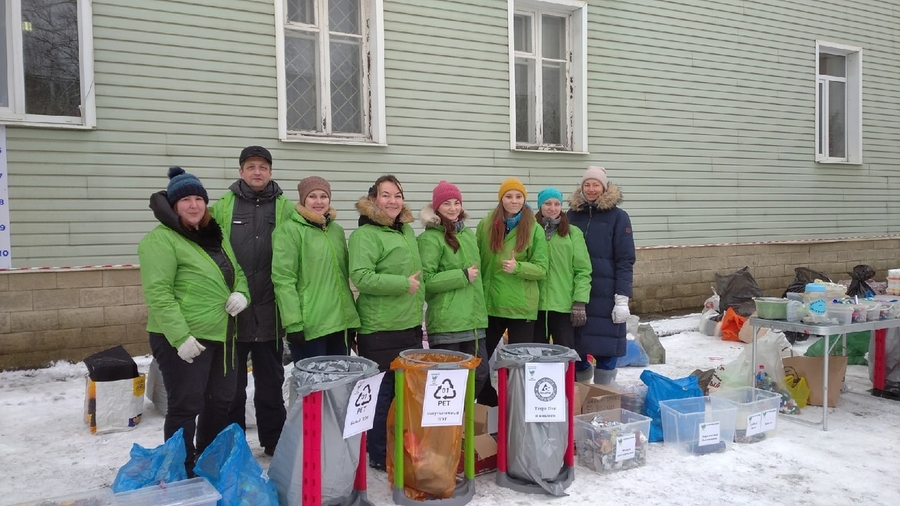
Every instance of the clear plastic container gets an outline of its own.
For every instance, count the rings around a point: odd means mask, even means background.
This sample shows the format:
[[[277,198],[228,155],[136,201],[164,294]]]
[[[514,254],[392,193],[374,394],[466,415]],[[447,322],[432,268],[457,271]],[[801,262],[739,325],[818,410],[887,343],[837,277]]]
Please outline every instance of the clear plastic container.
[[[205,479],[201,477],[186,480],[147,487],[132,491],[124,492],[114,495],[119,504],[134,506],[215,506],[221,497],[218,491]]]
[[[575,416],[575,431],[576,461],[581,465],[600,473],[609,473],[641,466],[646,463],[651,418],[623,409],[615,409]]]
[[[751,387],[719,389],[710,395],[722,398],[734,404],[737,409],[735,424],[734,443],[755,443],[775,436],[777,428],[777,416],[781,401],[781,394]]]
[[[852,317],[854,310],[853,306],[846,304],[827,304],[827,309],[826,314],[829,320],[835,320],[838,325],[847,325],[852,323]]]
[[[808,311],[808,317],[812,323],[827,323],[828,319],[827,314],[825,285],[810,283],[805,286],[804,299],[804,303],[807,307]]]
[[[699,455],[724,451],[730,448],[734,440],[735,424],[737,409],[734,404],[720,397],[705,396],[691,398],[660,401],[661,415],[665,445],[673,445],[685,453]]]

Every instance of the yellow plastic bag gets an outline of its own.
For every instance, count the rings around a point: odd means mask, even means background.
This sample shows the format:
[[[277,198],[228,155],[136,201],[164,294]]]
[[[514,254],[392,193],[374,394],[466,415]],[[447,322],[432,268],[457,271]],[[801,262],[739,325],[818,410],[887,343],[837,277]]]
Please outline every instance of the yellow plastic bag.
[[[794,400],[801,409],[806,407],[811,392],[805,377],[799,377],[795,375],[789,374],[785,376],[785,383],[788,390]]]

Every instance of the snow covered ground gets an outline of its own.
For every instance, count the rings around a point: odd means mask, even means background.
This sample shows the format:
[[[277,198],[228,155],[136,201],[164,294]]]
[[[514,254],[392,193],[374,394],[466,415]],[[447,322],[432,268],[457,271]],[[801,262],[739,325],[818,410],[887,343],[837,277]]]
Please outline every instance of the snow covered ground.
[[[845,505],[850,503],[897,506],[900,502],[900,402],[873,397],[866,392],[871,386],[865,366],[848,366],[847,381],[850,391],[843,394],[837,407],[829,410],[829,431],[779,418],[776,436],[754,445],[735,445],[725,453],[690,457],[660,443],[650,445],[646,466],[603,476],[579,466],[568,496],[556,499],[523,494],[496,486],[494,474],[478,477],[473,505],[597,504],[736,505]],[[0,503],[5,505],[110,486],[119,467],[126,462],[133,442],[151,448],[161,444],[163,418],[149,401],[145,402],[143,419],[136,430],[93,436],[82,422],[85,364],[59,363],[47,369],[0,373]],[[745,346],[696,333],[698,314],[652,322],[667,351],[668,364],[649,366],[652,370],[673,378],[688,375],[695,369],[711,369],[736,357]],[[386,474],[369,470],[369,498],[376,504],[392,504]],[[271,461],[263,454],[253,428],[249,428],[248,440],[263,468]],[[619,383],[636,382],[642,368],[624,368],[619,371]],[[806,408],[801,416],[815,421],[821,418],[822,408]],[[147,372],[150,357],[136,357],[141,372]],[[801,355],[810,341],[794,348]]]

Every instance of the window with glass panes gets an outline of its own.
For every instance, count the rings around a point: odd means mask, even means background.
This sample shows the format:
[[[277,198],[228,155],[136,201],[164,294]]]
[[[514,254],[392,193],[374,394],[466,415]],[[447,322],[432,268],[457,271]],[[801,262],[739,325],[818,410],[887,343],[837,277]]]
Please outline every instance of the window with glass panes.
[[[820,53],[818,61],[819,121],[817,127],[819,131],[817,151],[819,155],[828,158],[845,159],[847,155],[847,72],[846,63],[847,58],[843,55]]]
[[[514,15],[515,133],[517,147],[553,147],[563,149],[572,149],[572,129],[570,89],[570,53],[569,16],[562,14],[537,10],[517,10]]]
[[[337,137],[369,137],[368,72],[366,67],[367,43],[366,22],[367,0],[285,0],[284,49],[286,129],[289,133]]]

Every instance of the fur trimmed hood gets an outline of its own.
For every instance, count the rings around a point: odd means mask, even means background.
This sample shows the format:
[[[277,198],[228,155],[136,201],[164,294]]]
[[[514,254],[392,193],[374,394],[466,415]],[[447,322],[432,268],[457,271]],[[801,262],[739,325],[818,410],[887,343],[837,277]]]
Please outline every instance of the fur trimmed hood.
[[[431,204],[428,204],[423,207],[419,214],[420,221],[426,229],[431,228],[437,228],[442,226],[440,217],[433,208]],[[463,209],[458,219],[464,222],[468,217],[467,213]]]
[[[322,227],[326,225],[327,223],[336,219],[337,211],[332,207],[330,205],[324,216],[319,214],[304,206],[298,203],[295,207],[298,214],[312,224]]]
[[[401,211],[396,220],[392,220],[379,208],[375,204],[373,200],[366,196],[359,199],[356,205],[357,210],[360,214],[360,226],[364,220],[380,226],[395,227],[399,224],[405,224],[414,222],[414,216],[405,203],[402,207]]]
[[[607,188],[594,205],[600,210],[608,210],[613,208],[620,204],[623,200],[623,196],[619,187],[612,183],[608,183]],[[581,186],[569,196],[569,209],[575,211],[584,211],[589,205],[582,193]]]

